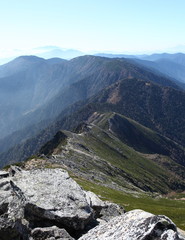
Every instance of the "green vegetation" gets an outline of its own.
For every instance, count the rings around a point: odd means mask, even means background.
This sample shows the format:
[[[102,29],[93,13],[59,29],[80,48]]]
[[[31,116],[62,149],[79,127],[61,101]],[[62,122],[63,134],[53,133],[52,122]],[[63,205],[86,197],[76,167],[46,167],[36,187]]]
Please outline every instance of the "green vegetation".
[[[136,193],[136,195],[127,194],[123,192],[111,189],[107,187],[101,186],[81,178],[75,178],[76,181],[86,190],[87,190],[91,191],[100,196],[101,199],[111,201],[121,205],[128,211],[135,209],[142,209],[151,213],[159,215],[165,215],[169,217],[178,227],[184,230],[185,230],[185,201],[175,200],[169,199],[162,197],[156,197],[155,195],[139,194]]]
[[[128,146],[121,141],[109,132],[103,130],[98,127],[94,126],[91,130],[91,132],[87,134],[84,138],[87,148],[91,149],[97,156],[111,164],[113,166],[124,171],[124,177],[129,181],[130,181],[140,188],[149,191],[156,192],[158,191],[163,193],[168,192],[172,189],[175,189],[178,184],[182,182],[181,180],[174,176],[173,176],[167,171],[160,167],[153,161],[142,156],[132,148]]]

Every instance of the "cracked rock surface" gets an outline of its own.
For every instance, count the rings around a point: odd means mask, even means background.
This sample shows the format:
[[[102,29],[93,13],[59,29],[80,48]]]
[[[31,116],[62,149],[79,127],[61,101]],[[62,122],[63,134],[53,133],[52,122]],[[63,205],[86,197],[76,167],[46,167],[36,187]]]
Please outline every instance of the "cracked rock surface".
[[[37,169],[33,170],[27,171],[22,171],[17,174],[13,177],[13,181],[17,188],[22,190],[21,191],[26,199],[26,204],[25,206],[27,217],[30,221],[35,221],[48,220],[57,222],[74,229],[83,229],[87,222],[91,220],[93,214],[92,210],[87,202],[86,197],[84,192],[81,188],[73,179],[69,177],[68,173],[64,170],[60,169]]]
[[[81,237],[80,240],[179,240],[185,238],[180,237],[178,233],[175,225],[170,219],[165,216],[156,216],[150,213],[140,210],[133,210],[122,215],[114,218],[108,222],[100,225],[91,230],[86,234]]]

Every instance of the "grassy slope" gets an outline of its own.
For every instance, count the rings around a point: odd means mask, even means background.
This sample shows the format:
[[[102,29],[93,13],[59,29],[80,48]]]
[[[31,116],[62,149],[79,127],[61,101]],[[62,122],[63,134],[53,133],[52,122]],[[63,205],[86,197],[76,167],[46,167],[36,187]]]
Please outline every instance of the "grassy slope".
[[[152,196],[148,196],[144,194],[143,195],[135,196],[119,191],[115,190],[102,186],[96,184],[81,178],[82,179],[73,177],[85,190],[89,190],[92,191],[98,195],[101,196],[102,200],[106,200],[114,202],[121,205],[125,207],[126,211],[128,211],[134,209],[142,209],[146,211],[150,212],[154,214],[165,215],[169,217],[178,227],[184,230],[185,230],[185,201],[179,200],[175,200],[164,198],[152,198]]]
[[[166,193],[171,191],[181,190],[185,189],[185,183],[183,180],[185,169],[181,166],[174,162],[168,157],[160,156],[163,163],[157,164],[159,163],[147,156],[141,154],[126,144],[111,132],[109,122],[109,120],[114,117],[115,113],[108,113],[104,114],[94,113],[89,120],[89,129],[82,134],[77,134],[66,131],[63,133],[69,138],[70,144],[66,146],[67,148],[64,152],[65,157],[61,152],[65,149],[57,142],[58,146],[54,149],[50,149],[50,152],[54,152],[54,154],[59,154],[59,158],[58,162],[64,161],[69,168],[71,164],[75,166],[73,170],[77,169],[84,174],[88,174],[98,180],[100,175],[102,176],[106,176],[107,183],[114,182],[123,187],[129,188],[129,187],[134,185],[139,188],[146,191]],[[161,137],[154,132],[127,118],[130,123],[135,129],[134,134],[129,137],[134,139],[138,132],[148,140],[150,137],[154,143],[160,145],[161,141]],[[126,118],[120,115],[119,116],[125,120]],[[166,167],[165,162],[169,165]],[[162,140],[164,143],[164,138]],[[57,141],[56,136],[55,139]]]
[[[111,139],[109,135],[105,132],[98,131],[100,130],[94,127],[92,130],[94,141],[89,139],[92,148],[93,145],[94,150],[104,158],[108,161],[115,165],[124,169],[140,180],[148,181],[147,179],[153,178],[154,175],[162,181],[163,181],[168,171],[163,170],[158,167],[152,162],[146,160],[146,158],[142,158],[131,148],[121,142]],[[185,201],[163,198],[155,198],[151,195],[143,194],[135,195],[129,194],[92,183],[89,181],[77,178],[77,182],[87,190],[90,190],[101,196],[103,200],[104,199],[123,205],[127,211],[130,210],[139,208],[155,214],[163,214],[167,216],[173,220],[180,228],[185,230]],[[128,119],[131,123],[146,135],[151,137],[155,141],[159,144],[161,140],[160,137],[154,132],[129,119]],[[112,117],[114,114],[110,113],[94,122],[100,127],[108,130],[107,119]],[[125,160],[123,156],[120,156],[118,152],[115,152],[115,148],[124,151],[124,155],[128,158]],[[156,186],[160,188],[163,187],[156,182]],[[177,197],[182,196],[182,194],[178,194]]]
[[[167,170],[163,168],[158,166],[155,162],[142,156],[132,148],[128,146],[121,141],[117,138],[112,135],[107,129],[107,119],[110,118],[111,114],[104,115],[99,119],[94,121],[98,126],[99,124],[100,128],[94,125],[90,132],[85,137],[85,142],[87,147],[93,150],[93,152],[101,158],[107,161],[113,165],[123,170],[133,179],[135,179],[135,183],[142,187],[145,186],[145,190],[158,191],[162,192],[169,191],[173,184],[178,184],[178,180],[176,176],[172,176]],[[103,127],[107,131],[103,131],[102,129]]]

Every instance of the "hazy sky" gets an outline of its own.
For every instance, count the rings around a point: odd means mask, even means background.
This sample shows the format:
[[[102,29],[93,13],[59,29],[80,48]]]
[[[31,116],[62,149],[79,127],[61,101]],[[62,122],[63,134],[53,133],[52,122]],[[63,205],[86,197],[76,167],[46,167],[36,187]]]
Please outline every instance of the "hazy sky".
[[[169,49],[180,45],[185,46],[185,0],[0,0],[0,54],[11,49],[23,49],[44,46],[53,45],[65,48],[72,48],[84,51],[94,51],[134,52],[156,51]]]

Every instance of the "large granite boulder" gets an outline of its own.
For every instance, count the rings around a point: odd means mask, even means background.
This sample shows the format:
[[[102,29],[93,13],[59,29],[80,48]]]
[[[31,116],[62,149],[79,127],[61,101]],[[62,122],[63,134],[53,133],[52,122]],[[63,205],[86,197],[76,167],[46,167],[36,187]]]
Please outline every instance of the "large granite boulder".
[[[140,210],[133,210],[122,215],[114,218],[108,222],[100,225],[92,229],[86,234],[79,238],[81,240],[179,240],[184,238],[179,235],[176,228],[175,224],[171,220],[165,216],[156,216],[150,213]]]
[[[40,169],[25,171],[17,167],[11,167],[9,174],[5,172],[0,173],[0,240],[27,239],[30,235],[31,230],[37,227],[48,227],[55,225],[61,228],[65,228],[69,232],[73,234],[84,229],[87,224],[93,220],[94,215],[94,211],[87,202],[85,193],[79,185],[74,180],[70,178],[67,172],[61,169]]]
[[[25,218],[31,223],[35,226],[39,226],[39,224],[45,225],[53,223],[53,225],[65,226],[76,230],[80,229],[84,229],[84,227],[93,217],[93,211],[87,202],[85,193],[82,189],[73,179],[69,177],[68,173],[64,170],[60,169],[35,169],[28,171],[23,171],[18,172],[12,177],[12,181],[16,188],[21,190],[22,194],[26,200],[25,205]]]

